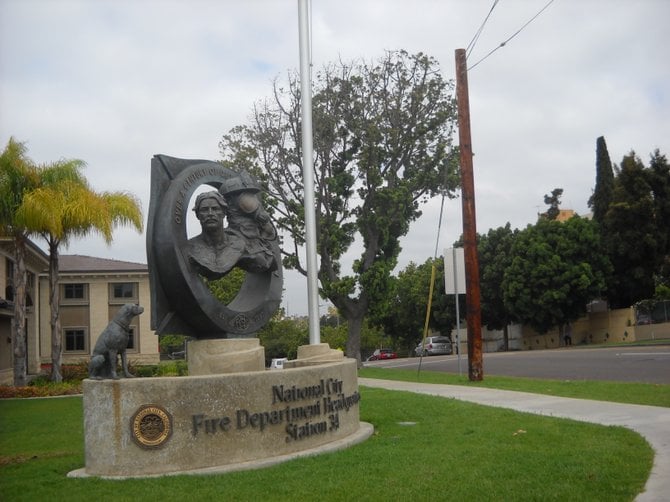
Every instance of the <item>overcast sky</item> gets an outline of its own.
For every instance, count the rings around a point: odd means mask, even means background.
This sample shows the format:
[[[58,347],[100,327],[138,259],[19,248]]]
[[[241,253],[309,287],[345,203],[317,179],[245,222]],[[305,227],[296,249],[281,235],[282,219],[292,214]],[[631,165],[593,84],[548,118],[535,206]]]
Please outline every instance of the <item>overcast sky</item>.
[[[299,66],[298,7],[296,0],[95,0],[0,0],[0,144],[3,149],[10,136],[27,143],[30,157],[37,162],[77,157],[88,164],[85,174],[96,190],[129,190],[142,200],[145,219],[149,209],[150,159],[156,152],[183,158],[219,159],[218,140],[233,126],[247,123],[254,102],[270,95],[272,80]],[[604,135],[613,163],[633,149],[646,164],[653,149],[670,155],[670,65],[667,28],[670,15],[668,0],[556,0],[506,44],[468,72],[478,233],[510,223],[513,228],[525,228],[545,207],[543,197],[557,187],[563,188],[562,206],[584,214],[595,182],[595,138]],[[468,46],[494,4],[494,0],[314,0],[312,5],[313,61],[316,67],[335,60],[378,59],[388,50],[421,51],[438,59],[444,78],[455,79],[454,50]],[[468,59],[471,66],[515,34],[547,4],[547,0],[499,0]],[[63,252],[146,263],[145,236],[130,230],[117,230],[112,247],[96,236],[75,241]],[[440,200],[432,200],[403,242],[399,268],[434,256]],[[439,248],[449,247],[462,231],[460,198],[446,205]],[[306,313],[305,280],[293,273],[286,273],[285,305],[291,314]]]

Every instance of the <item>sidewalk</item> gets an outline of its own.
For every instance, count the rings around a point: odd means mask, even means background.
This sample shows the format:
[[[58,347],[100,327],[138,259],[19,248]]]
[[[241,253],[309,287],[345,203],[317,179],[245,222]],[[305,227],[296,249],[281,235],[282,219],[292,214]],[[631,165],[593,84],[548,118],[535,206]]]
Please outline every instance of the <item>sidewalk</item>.
[[[520,392],[473,387],[358,378],[359,385],[394,390],[399,390],[450,398],[486,405],[506,408],[518,411],[607,425],[622,426],[634,430],[645,438],[655,450],[654,462],[650,476],[645,486],[645,491],[636,498],[636,502],[670,502],[670,408],[614,403],[610,402],[558,397]]]

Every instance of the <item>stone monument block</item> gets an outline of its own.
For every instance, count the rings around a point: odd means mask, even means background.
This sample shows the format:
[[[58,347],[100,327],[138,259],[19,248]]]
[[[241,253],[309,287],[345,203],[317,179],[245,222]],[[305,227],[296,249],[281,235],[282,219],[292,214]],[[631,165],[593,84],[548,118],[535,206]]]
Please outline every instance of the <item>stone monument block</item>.
[[[264,466],[298,457],[347,447],[372,435],[372,426],[360,422],[356,360],[343,359],[339,362],[277,371],[257,371],[220,375],[84,381],[85,468],[70,473],[71,477],[97,476],[115,478],[223,472]]]

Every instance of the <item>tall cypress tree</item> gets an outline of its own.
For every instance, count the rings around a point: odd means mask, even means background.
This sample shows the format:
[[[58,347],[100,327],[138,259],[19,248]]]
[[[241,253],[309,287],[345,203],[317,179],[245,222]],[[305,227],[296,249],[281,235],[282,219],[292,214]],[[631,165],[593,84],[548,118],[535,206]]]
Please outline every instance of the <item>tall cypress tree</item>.
[[[657,148],[651,156],[649,167],[647,174],[648,182],[651,188],[654,202],[654,215],[655,223],[657,228],[656,233],[658,248],[658,264],[656,272],[658,280],[662,281],[665,285],[670,285],[670,166],[665,155],[662,155]]]
[[[596,182],[594,191],[588,202],[588,206],[593,210],[593,220],[600,225],[603,223],[607,211],[611,202],[614,185],[614,178],[612,164],[609,155],[604,137],[602,136],[597,138],[596,151]]]
[[[615,182],[610,206],[601,225],[602,240],[613,267],[613,273],[608,285],[608,299],[611,305],[616,308],[628,307],[638,301],[652,297],[654,293],[654,276],[659,257],[658,230],[654,216],[654,200],[652,190],[648,180],[648,171],[632,150],[621,162]]]

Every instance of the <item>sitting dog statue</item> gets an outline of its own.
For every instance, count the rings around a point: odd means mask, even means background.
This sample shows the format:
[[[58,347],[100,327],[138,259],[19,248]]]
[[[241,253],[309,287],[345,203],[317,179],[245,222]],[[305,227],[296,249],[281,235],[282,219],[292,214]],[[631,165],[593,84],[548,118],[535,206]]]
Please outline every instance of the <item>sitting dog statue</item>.
[[[130,323],[134,317],[143,313],[144,308],[138,305],[129,303],[122,306],[112,320],[99,336],[94,349],[89,366],[89,377],[98,380],[111,378],[118,379],[116,368],[117,364],[117,355],[121,356],[122,369],[125,377],[134,377],[128,370],[126,351],[130,334]]]

